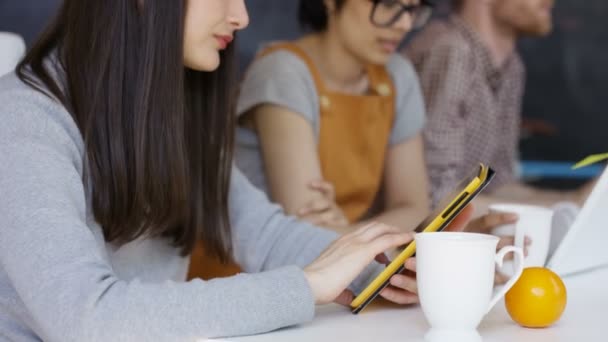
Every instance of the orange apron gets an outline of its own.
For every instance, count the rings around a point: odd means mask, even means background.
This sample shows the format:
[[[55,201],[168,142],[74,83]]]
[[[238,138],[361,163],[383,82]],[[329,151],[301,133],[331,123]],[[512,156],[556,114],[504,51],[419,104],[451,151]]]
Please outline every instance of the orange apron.
[[[320,102],[320,127],[318,145],[318,150],[323,178],[335,186],[337,203],[344,212],[350,222],[356,222],[369,212],[381,187],[386,156],[395,113],[395,92],[392,79],[383,66],[371,66],[367,68],[371,92],[365,95],[352,95],[327,90],[321,76],[311,59],[301,48],[291,43],[282,43],[273,45],[261,53],[260,57],[278,50],[287,50],[293,53],[306,63],[315,83]],[[197,278],[208,279],[234,275],[241,271],[235,263],[222,264],[216,259],[205,256],[200,242],[192,254],[188,279]]]
[[[322,174],[325,180],[334,185],[336,192],[336,201],[351,223],[361,220],[371,209],[382,185],[386,155],[395,115],[395,91],[392,79],[384,66],[370,65],[367,69],[370,86],[369,94],[362,95],[351,95],[330,90],[325,87],[323,79],[308,54],[298,46],[292,43],[282,43],[271,46],[261,54],[266,55],[277,50],[286,50],[294,54],[306,63],[314,81],[319,98],[320,110],[320,125],[318,144],[318,150]]]
[[[188,279],[199,278],[206,280],[231,276],[235,275],[241,272],[240,268],[236,263],[232,262],[225,264],[221,263],[218,258],[205,255],[204,248],[202,242],[198,242],[191,255],[190,264],[188,274]]]

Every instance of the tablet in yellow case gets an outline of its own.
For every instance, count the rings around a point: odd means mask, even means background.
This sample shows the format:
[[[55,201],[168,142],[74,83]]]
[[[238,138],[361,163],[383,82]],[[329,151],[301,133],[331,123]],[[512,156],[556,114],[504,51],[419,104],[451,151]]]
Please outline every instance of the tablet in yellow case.
[[[490,168],[480,163],[472,172],[470,176],[466,178],[455,188],[453,192],[443,198],[429,216],[420,223],[414,232],[435,232],[443,230],[489,183],[496,173]],[[412,242],[405,246],[403,250],[365,289],[352,301],[350,305],[354,314],[358,313],[362,310],[389,284],[390,278],[394,275],[403,271],[405,261],[415,254],[415,242]]]

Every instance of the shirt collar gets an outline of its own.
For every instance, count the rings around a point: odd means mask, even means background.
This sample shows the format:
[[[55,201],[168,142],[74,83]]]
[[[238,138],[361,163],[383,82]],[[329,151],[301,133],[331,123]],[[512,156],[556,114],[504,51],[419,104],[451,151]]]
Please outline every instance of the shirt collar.
[[[471,26],[471,25],[457,15],[452,15],[450,19],[457,31],[460,32],[469,43],[476,58],[476,62],[480,63],[484,73],[490,85],[494,88],[498,87],[505,75],[509,73],[517,62],[518,56],[515,51],[509,56],[501,66],[495,66],[492,57],[490,49],[484,44],[479,35]]]

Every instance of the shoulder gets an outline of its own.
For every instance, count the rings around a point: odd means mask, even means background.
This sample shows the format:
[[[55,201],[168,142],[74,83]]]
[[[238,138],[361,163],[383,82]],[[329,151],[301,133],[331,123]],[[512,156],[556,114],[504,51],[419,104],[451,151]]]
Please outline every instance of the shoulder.
[[[45,145],[68,150],[73,154],[83,155],[83,144],[80,132],[72,117],[61,103],[40,91],[33,88],[19,79],[15,73],[11,73],[0,78],[0,115],[0,119],[3,123],[0,127],[0,141],[7,143],[15,143],[15,141],[40,143]]]
[[[318,93],[312,76],[305,62],[293,53],[285,50],[278,50],[262,56],[258,57],[248,69],[240,89],[240,93],[237,103],[237,115],[243,115],[259,105],[268,104],[279,105],[304,116],[308,121],[315,121],[318,114]]]
[[[390,59],[387,65],[387,70],[392,79],[399,94],[414,86],[418,84],[418,77],[412,63],[407,56],[403,56],[398,54],[394,54]]]
[[[411,60],[406,56],[398,54],[394,54],[390,59],[387,65],[387,69],[390,74],[394,77],[394,75],[400,75],[404,73],[408,75],[415,75],[415,71],[412,64]]]
[[[463,61],[470,60],[474,52],[471,46],[462,31],[457,29],[451,20],[437,20],[433,21],[409,43],[404,52],[413,62],[416,65],[431,61],[442,62],[447,62],[454,61],[454,57],[461,57],[459,60]]]
[[[292,52],[285,50],[278,50],[259,57],[254,60],[246,73],[245,78],[246,81],[253,77],[262,76],[261,80],[270,81],[279,79],[286,79],[313,84],[312,76],[305,62]]]
[[[425,112],[423,100],[418,77],[410,61],[406,58],[397,54],[392,57],[387,66],[387,68],[393,79],[396,93],[395,102],[396,106],[395,119],[390,140],[391,147],[413,137],[423,128],[425,121]]]

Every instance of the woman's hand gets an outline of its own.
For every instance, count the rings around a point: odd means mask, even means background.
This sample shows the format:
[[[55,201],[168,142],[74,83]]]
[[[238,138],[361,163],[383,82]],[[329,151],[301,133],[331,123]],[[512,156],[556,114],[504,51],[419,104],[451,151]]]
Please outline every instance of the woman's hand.
[[[335,228],[342,228],[347,227],[349,223],[346,217],[335,201],[335,190],[332,184],[324,181],[314,181],[309,184],[310,189],[317,191],[320,196],[306,205],[306,206],[297,211],[297,216],[301,219],[309,222],[317,226]]]
[[[418,291],[416,277],[416,258],[409,258],[405,263],[405,269],[401,274],[397,274],[392,277],[391,276],[390,285],[379,294],[384,298],[392,302],[399,304],[415,304],[419,302]],[[464,230],[471,218],[474,212],[473,206],[467,206],[446,228],[446,230],[455,232]],[[376,260],[381,263],[388,264],[388,259],[384,256],[379,256]]]
[[[473,232],[489,234],[493,229],[503,225],[516,223],[519,218],[517,214],[511,213],[496,213],[492,212],[485,215],[475,219],[471,220],[466,227],[465,231]]]
[[[492,212],[473,220],[466,226],[466,231],[487,234],[491,234],[493,229],[502,225],[517,223],[518,217],[515,213],[496,213]],[[499,236],[500,239],[497,248],[499,250],[507,246],[511,246],[515,245],[514,236]],[[524,244],[524,254],[527,255],[527,248],[532,242],[529,237],[525,237]],[[512,254],[506,257],[512,259]]]
[[[390,281],[390,285],[381,291],[380,296],[394,303],[406,305],[419,303],[416,275],[416,258],[411,258],[405,261],[405,269],[401,274],[397,274],[391,277]]]
[[[390,285],[379,294],[384,298],[392,302],[399,304],[414,304],[419,302],[418,291],[416,277],[416,258],[409,258],[405,263],[405,270],[400,274],[394,275],[390,281]],[[467,206],[446,228],[447,231],[452,231],[454,232],[461,231],[465,228],[473,214],[474,210],[473,206]]]
[[[409,233],[402,233],[396,228],[381,224],[373,224],[361,228],[338,239],[332,244],[314,261],[303,270],[314,294],[316,304],[326,304],[335,301],[341,304],[348,305],[353,296],[350,291],[345,290],[360,273],[376,258],[387,250],[412,242],[413,236]]]

